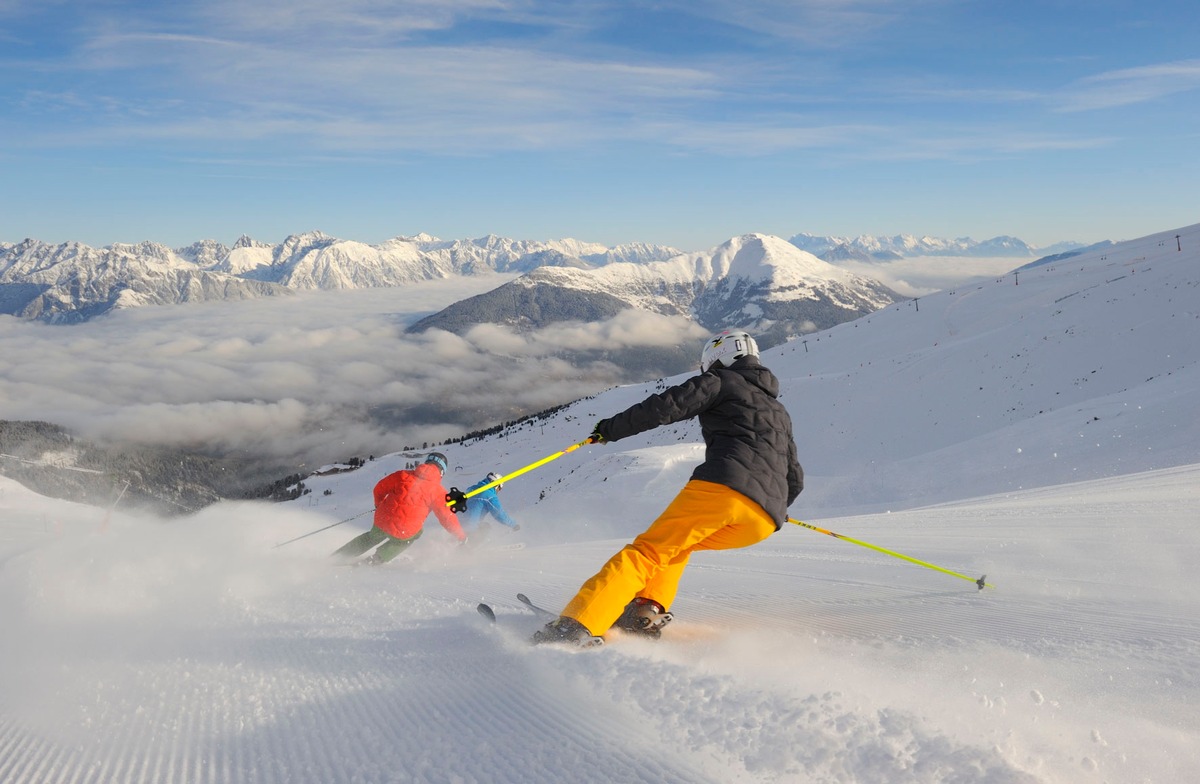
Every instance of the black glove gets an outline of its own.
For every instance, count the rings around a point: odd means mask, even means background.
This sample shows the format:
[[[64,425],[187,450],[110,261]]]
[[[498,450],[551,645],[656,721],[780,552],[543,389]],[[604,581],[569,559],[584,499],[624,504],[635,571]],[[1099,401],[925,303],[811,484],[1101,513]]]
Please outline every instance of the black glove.
[[[455,487],[452,487],[445,497],[446,503],[456,515],[467,510],[467,500],[464,493]]]
[[[607,420],[601,420],[598,421],[588,439],[589,443],[605,443],[608,439],[601,433],[601,429]]]

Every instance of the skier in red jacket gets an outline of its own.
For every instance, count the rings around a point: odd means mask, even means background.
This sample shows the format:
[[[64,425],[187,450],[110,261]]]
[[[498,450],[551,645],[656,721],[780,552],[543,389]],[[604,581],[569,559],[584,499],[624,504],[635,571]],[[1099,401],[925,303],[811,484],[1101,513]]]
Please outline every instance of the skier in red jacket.
[[[444,455],[435,452],[428,455],[424,463],[411,470],[401,470],[384,477],[374,488],[375,505],[373,527],[334,552],[335,557],[351,560],[379,545],[378,550],[363,562],[374,566],[385,563],[396,557],[420,537],[428,513],[433,512],[443,527],[463,544],[467,537],[446,501],[447,493],[441,481],[448,464]]]

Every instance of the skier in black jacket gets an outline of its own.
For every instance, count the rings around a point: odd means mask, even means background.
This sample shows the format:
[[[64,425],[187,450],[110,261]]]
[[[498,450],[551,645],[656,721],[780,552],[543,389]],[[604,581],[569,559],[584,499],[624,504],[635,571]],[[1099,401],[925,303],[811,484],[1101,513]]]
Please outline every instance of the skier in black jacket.
[[[583,645],[598,644],[611,626],[655,638],[672,616],[669,609],[691,552],[744,547],[757,543],[779,529],[787,519],[787,509],[803,489],[803,472],[798,462],[790,415],[778,400],[779,382],[772,372],[759,363],[757,345],[749,333],[727,330],[707,340],[701,353],[701,374],[597,423],[591,438],[596,443],[615,441],[663,425],[698,417],[706,446],[705,459],[676,498],[648,529],[615,555],[585,583],[556,620],[534,635],[534,642],[570,642]]]

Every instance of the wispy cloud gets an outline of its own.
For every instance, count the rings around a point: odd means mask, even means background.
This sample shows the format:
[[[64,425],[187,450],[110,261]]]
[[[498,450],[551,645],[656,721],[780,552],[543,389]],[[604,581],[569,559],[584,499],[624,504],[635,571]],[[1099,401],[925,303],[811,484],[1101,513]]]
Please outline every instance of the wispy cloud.
[[[744,3],[733,0],[689,0],[671,4],[679,11],[708,17],[723,23],[750,31],[765,38],[781,38],[830,49],[842,47],[847,40],[857,40],[875,33],[903,16],[906,4],[891,0],[750,0]]]
[[[108,77],[93,91],[40,89],[25,96],[29,107],[53,97],[92,119],[73,127],[41,128],[27,144],[111,144],[132,140],[254,144],[268,139],[287,147],[349,152],[398,151],[473,153],[486,150],[568,148],[633,141],[707,151],[720,124],[706,121],[713,113],[728,113],[782,77],[793,87],[796,79],[759,63],[757,56],[697,51],[665,58],[633,46],[603,41],[606,20],[629,9],[609,2],[570,5],[480,1],[391,4],[368,1],[334,4],[275,0],[264,4],[220,3],[150,9],[136,18],[125,9],[105,19],[103,9],[91,11],[82,43],[57,66],[63,70]],[[889,2],[822,2],[666,4],[677,13],[708,17],[730,28],[753,30],[766,41],[805,37],[839,41],[837,30],[885,15]],[[808,145],[817,139],[804,121],[783,129],[788,141],[770,128],[793,125],[784,117],[772,117],[760,132],[743,131],[726,145],[757,154]],[[705,132],[680,133],[689,126]]]
[[[244,140],[291,138],[317,144],[321,149],[456,151],[574,146],[613,136],[629,118],[663,112],[690,102],[712,99],[721,88],[721,78],[702,67],[610,61],[500,45],[415,45],[359,46],[335,39],[314,52],[308,47],[187,35],[122,32],[95,38],[87,48],[86,67],[112,72],[157,65],[162,71],[144,77],[152,89],[140,93],[136,103],[113,95],[88,97],[93,106],[104,101],[103,123],[90,132],[100,142],[118,138]],[[57,100],[83,100],[67,92]],[[123,104],[123,116],[112,111]]]
[[[1064,90],[1059,110],[1065,112],[1078,112],[1112,108],[1154,101],[1170,96],[1200,89],[1200,60],[1187,60],[1112,71],[1095,75],[1082,80]]]
[[[741,121],[708,122],[704,123],[660,122],[651,121],[635,124],[632,129],[647,140],[670,139],[682,148],[726,155],[750,156],[774,154],[783,151],[818,148],[839,148],[851,147],[883,134],[883,129],[864,125],[838,124],[824,124],[801,117],[776,116],[756,120],[749,117]]]
[[[196,19],[208,25],[259,37],[294,39],[296,31],[305,31],[327,40],[391,41],[424,32],[450,29],[465,21],[502,19],[529,3],[504,0],[408,0],[398,3],[381,0],[346,0],[336,3],[328,3],[321,0],[258,0],[252,4],[229,0],[197,3],[193,10]]]
[[[432,153],[470,155],[507,150],[563,150],[633,143],[689,152],[758,156],[821,148],[884,158],[869,129],[894,117],[870,108],[896,102],[896,89],[915,96],[912,86],[850,82],[836,68],[804,53],[868,39],[889,26],[901,26],[912,10],[893,0],[704,0],[658,3],[652,11],[706,21],[729,36],[751,34],[736,46],[714,51],[673,51],[668,58],[631,38],[605,38],[613,21],[647,10],[605,0],[566,5],[515,0],[449,0],[395,4],[364,0],[333,4],[301,0],[271,0],[261,3],[222,2],[147,8],[136,16],[123,6],[90,10],[80,43],[57,64],[59,68],[105,77],[96,91],[37,89],[27,92],[24,103],[32,112],[75,112],[89,121],[39,126],[23,140],[26,145],[117,145],[131,141],[213,148],[264,149],[288,155]],[[964,86],[924,92],[945,102],[1022,102],[1035,100],[1036,92],[1019,88]],[[1107,82],[1120,81],[1127,95],[1155,80],[1150,68],[1084,83],[1075,106]]]

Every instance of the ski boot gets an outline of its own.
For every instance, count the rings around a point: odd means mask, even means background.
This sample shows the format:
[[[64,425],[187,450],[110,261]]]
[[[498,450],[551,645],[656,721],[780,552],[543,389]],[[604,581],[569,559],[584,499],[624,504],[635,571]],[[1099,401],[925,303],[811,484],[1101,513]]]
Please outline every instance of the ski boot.
[[[548,623],[540,630],[534,633],[531,642],[536,645],[550,643],[567,644],[582,648],[598,646],[603,644],[603,638],[591,634],[589,630],[577,621],[564,616]]]
[[[672,613],[666,611],[661,604],[651,599],[636,596],[626,607],[614,625],[625,632],[653,639],[660,639],[663,627],[673,619]]]

